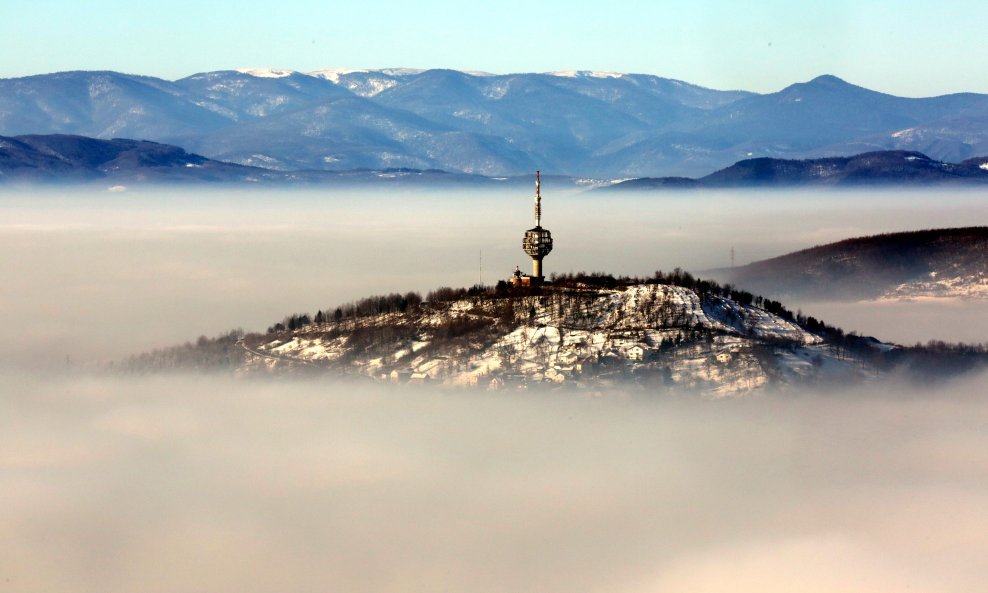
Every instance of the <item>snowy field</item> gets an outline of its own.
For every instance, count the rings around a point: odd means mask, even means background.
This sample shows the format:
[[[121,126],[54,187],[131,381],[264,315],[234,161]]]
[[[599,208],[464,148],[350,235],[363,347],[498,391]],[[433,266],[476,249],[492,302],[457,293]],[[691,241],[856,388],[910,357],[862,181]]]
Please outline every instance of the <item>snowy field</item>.
[[[302,381],[248,381],[222,377],[94,377],[84,371],[88,364],[237,327],[263,329],[287,313],[311,311],[374,293],[478,282],[481,250],[484,281],[492,282],[522,265],[521,232],[531,224],[529,196],[513,194],[374,194],[213,192],[173,191],[6,193],[0,199],[0,590],[24,592],[385,592],[428,591],[774,592],[977,591],[988,581],[988,412],[986,375],[916,392],[890,383],[869,391],[712,401],[607,394],[603,397],[439,392]],[[811,245],[876,232],[986,223],[988,196],[976,194],[778,194],[559,195],[546,184],[543,219],[557,241],[546,270],[605,270],[619,274],[725,266],[734,246],[739,264]],[[889,315],[874,334],[898,328],[905,340],[970,339],[968,332],[988,333],[982,304],[962,302],[938,309],[912,303],[908,320]],[[843,314],[876,319],[852,307]]]

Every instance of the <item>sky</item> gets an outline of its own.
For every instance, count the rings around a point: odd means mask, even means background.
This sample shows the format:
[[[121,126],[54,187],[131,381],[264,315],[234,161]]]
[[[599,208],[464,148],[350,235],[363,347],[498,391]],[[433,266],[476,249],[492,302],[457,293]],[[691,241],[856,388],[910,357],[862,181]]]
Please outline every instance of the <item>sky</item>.
[[[504,73],[584,69],[655,74],[716,88],[771,92],[822,74],[834,74],[860,86],[904,96],[926,96],[965,91],[988,93],[988,51],[984,51],[983,24],[988,21],[988,2],[956,0],[935,4],[913,0],[834,0],[827,2],[704,0],[681,2],[614,0],[607,2],[501,0],[489,3],[440,0],[335,2],[288,0],[279,3],[219,0],[209,2],[177,0],[165,4],[112,0],[38,0],[28,3],[4,2],[0,7],[0,77],[13,77],[67,70],[112,70],[175,79],[204,71],[253,67],[274,67],[308,71],[325,68],[447,68]]]

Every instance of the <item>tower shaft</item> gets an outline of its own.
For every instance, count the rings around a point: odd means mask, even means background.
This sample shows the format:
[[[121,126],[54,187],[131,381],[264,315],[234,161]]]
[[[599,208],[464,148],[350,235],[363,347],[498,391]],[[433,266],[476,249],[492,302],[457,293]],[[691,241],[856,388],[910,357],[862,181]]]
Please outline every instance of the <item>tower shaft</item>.
[[[530,279],[533,284],[541,283],[543,279],[543,258],[551,252],[553,244],[551,233],[547,229],[541,228],[541,205],[540,182],[540,172],[536,171],[536,183],[535,206],[534,210],[536,226],[526,231],[522,243],[523,250],[531,257],[533,262],[532,267],[533,272]]]

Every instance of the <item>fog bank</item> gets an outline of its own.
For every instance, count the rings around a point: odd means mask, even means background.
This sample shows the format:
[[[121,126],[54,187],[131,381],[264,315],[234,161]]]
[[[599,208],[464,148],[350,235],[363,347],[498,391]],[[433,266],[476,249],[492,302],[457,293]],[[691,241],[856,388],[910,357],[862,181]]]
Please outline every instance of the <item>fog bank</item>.
[[[884,340],[906,345],[937,340],[951,342],[988,343],[988,301],[947,298],[927,298],[909,301],[815,302],[801,303],[795,300],[791,304],[792,309],[801,308],[837,326],[856,331],[860,334],[879,337]]]
[[[521,232],[532,225],[531,191],[504,191],[251,191],[240,188],[139,189],[114,194],[67,188],[62,190],[0,193],[0,324],[8,336],[0,342],[0,367],[46,369],[110,359],[236,328],[261,331],[290,312],[311,312],[372,294],[496,282],[529,261],[520,248]],[[853,236],[911,229],[979,224],[988,220],[988,201],[983,191],[730,192],[588,193],[561,192],[544,183],[544,223],[553,233],[556,247],[545,263],[547,273],[588,270],[640,276],[674,268],[701,270],[729,265],[732,247],[738,264]],[[988,332],[988,316],[972,314],[962,329]],[[971,340],[968,333],[940,333],[909,338],[909,342],[934,338]],[[935,308],[915,312],[940,329]]]
[[[731,402],[672,398],[659,400],[615,394],[600,398],[364,389],[322,382],[269,382],[197,377],[105,378],[74,377],[56,382],[7,373],[0,380],[0,574],[5,590],[24,592],[350,592],[463,591],[791,592],[876,591],[971,592],[988,582],[988,408],[988,376],[975,377],[932,392],[812,394]]]

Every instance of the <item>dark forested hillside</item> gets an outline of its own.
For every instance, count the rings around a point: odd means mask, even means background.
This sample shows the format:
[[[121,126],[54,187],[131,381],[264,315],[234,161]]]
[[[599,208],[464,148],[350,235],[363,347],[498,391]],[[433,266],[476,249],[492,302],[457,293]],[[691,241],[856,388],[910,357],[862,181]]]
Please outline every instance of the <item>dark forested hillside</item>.
[[[715,271],[715,275],[742,287],[778,298],[787,297],[830,299],[925,296],[988,296],[988,227],[968,227],[895,233],[849,239],[796,252],[736,268]]]
[[[121,181],[146,179],[164,181],[197,180],[245,180],[252,176],[260,177],[266,174],[263,170],[216,161],[188,152],[176,146],[147,141],[124,139],[102,140],[74,135],[27,135],[14,137],[0,137],[0,179],[44,181],[85,180],[106,178]]]

